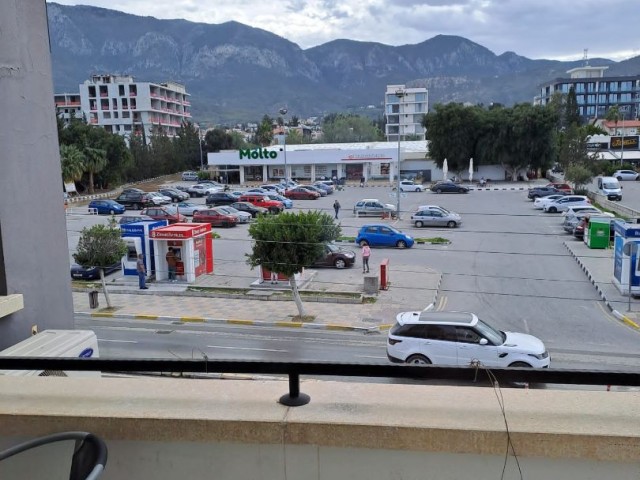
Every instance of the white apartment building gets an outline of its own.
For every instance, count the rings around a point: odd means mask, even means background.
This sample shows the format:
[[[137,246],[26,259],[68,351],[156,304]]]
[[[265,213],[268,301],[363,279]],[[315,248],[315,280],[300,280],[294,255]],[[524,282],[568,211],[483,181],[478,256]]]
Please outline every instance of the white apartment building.
[[[425,88],[408,88],[404,85],[387,85],[385,96],[385,110],[386,122],[385,133],[387,141],[397,141],[400,134],[400,140],[409,138],[413,140],[424,139],[425,131],[422,122],[424,115],[428,113],[428,90]],[[415,138],[416,134],[419,138]]]
[[[67,124],[69,123],[72,117],[78,118],[82,118],[82,112],[80,96],[78,93],[64,93],[60,94],[54,94],[54,99],[56,110],[56,115],[62,119]]]
[[[79,86],[80,94],[61,94],[55,95],[57,113],[68,119],[70,108],[80,106],[80,112],[74,112],[79,117],[84,115],[90,124],[102,127],[111,133],[125,135],[134,133],[141,134],[143,129],[148,137],[154,129],[160,128],[169,136],[175,136],[180,128],[182,121],[191,119],[189,96],[183,85],[172,82],[162,83],[136,82],[132,76],[109,75],[94,75]]]

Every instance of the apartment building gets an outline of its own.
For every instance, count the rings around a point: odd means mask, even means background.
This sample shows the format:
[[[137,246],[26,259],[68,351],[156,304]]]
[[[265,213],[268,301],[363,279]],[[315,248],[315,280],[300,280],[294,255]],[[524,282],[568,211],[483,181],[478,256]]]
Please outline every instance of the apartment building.
[[[539,86],[539,92],[534,99],[534,105],[547,105],[555,93],[568,94],[572,86],[575,91],[580,115],[586,121],[605,117],[607,111],[611,106],[618,105],[621,113],[626,120],[636,120],[640,115],[640,75],[626,76],[605,76],[608,66],[585,66],[574,68],[567,71],[568,77],[554,79]]]
[[[182,121],[191,119],[189,95],[186,91],[184,85],[172,82],[162,83],[138,82],[131,76],[109,75],[94,75],[79,86],[79,94],[61,94],[55,95],[57,113],[68,121],[70,109],[79,107],[80,111],[74,110],[75,115],[80,117],[84,115],[90,124],[102,127],[111,133],[125,135],[135,133],[140,134],[144,130],[147,136],[155,129],[161,128],[168,136],[175,136],[180,128]]]
[[[425,88],[408,88],[404,85],[387,85],[385,96],[385,110],[386,122],[385,133],[387,141],[397,141],[400,135],[400,139],[424,140],[425,130],[422,123],[424,115],[428,113],[428,90]]]
[[[71,118],[82,118],[82,113],[81,102],[79,93],[63,93],[61,94],[54,94],[54,99],[56,110],[56,115],[60,118],[67,124],[70,122]]]

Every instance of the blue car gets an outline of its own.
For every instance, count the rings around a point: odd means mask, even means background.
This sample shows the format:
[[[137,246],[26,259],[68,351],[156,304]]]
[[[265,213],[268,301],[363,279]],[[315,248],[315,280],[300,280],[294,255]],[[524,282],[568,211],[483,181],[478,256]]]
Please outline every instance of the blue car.
[[[88,206],[90,212],[94,209],[101,215],[108,215],[123,214],[125,211],[125,206],[113,200],[107,199],[103,199],[99,200],[92,200]]]
[[[272,193],[270,193],[265,196],[269,197],[272,200],[276,200],[282,202],[286,210],[287,209],[291,209],[293,206],[293,201],[290,199],[278,194]]]
[[[386,224],[366,224],[361,227],[355,241],[359,246],[368,245],[375,247],[387,247],[408,248],[412,247],[414,243],[414,239],[410,236]]]

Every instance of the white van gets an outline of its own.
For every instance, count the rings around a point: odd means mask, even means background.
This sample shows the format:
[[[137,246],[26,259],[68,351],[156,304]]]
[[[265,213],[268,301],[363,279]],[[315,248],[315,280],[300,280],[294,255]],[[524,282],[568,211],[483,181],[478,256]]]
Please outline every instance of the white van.
[[[620,184],[618,180],[614,177],[598,177],[597,181],[598,189],[598,193],[599,193],[607,197],[608,200],[622,200],[622,189]]]

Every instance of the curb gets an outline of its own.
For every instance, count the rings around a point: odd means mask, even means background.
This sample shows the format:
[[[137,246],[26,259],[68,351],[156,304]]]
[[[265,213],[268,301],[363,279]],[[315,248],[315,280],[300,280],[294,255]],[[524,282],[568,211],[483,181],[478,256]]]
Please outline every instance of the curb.
[[[280,327],[322,330],[343,331],[353,331],[365,333],[377,333],[380,326],[368,327],[349,326],[334,324],[326,324],[280,321],[269,321],[234,319],[223,319],[204,317],[177,317],[149,314],[121,314],[110,312],[75,312],[73,315],[79,318],[119,318],[133,320],[153,320],[186,323],[205,323],[212,324],[247,325],[266,327]]]
[[[640,325],[615,309],[609,301],[601,288],[595,281],[592,275],[586,267],[579,257],[578,258],[569,247],[566,241],[563,244],[581,268],[596,289],[601,298],[614,317],[629,326],[640,331]]]

